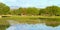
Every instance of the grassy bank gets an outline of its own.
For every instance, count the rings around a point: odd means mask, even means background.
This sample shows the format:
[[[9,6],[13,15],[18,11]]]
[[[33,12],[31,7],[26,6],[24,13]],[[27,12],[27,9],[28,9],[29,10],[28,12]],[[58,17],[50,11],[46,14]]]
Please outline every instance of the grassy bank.
[[[31,24],[42,23],[40,22],[45,23],[48,25],[52,26],[56,26],[60,24],[60,16],[14,16],[16,15],[9,17],[4,17],[0,18],[0,30],[2,29],[6,29],[9,25],[10,24],[6,21],[9,20],[14,20],[21,23],[26,23]]]
[[[54,21],[59,22],[60,22],[60,16],[14,16],[16,15],[9,17],[4,17],[0,18],[0,25],[6,25],[10,24],[6,21],[9,20],[14,20],[21,23],[33,23],[33,24],[37,23],[41,23],[41,21],[48,22],[49,22],[53,21],[54,23]]]

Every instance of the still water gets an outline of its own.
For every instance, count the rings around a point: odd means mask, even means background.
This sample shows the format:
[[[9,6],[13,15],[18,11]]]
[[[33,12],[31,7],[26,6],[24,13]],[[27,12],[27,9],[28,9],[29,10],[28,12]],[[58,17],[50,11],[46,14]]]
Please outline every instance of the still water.
[[[55,27],[49,26],[48,26],[44,23],[40,24],[18,24],[12,25],[5,30],[60,30],[60,25]]]

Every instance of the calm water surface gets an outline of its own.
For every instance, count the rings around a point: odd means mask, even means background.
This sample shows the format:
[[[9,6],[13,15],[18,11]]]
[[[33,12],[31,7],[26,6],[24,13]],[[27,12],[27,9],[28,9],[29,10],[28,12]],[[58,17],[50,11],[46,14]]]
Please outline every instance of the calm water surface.
[[[55,27],[49,26],[48,26],[44,23],[40,23],[42,24],[16,24],[12,25],[5,30],[60,30],[60,25]]]

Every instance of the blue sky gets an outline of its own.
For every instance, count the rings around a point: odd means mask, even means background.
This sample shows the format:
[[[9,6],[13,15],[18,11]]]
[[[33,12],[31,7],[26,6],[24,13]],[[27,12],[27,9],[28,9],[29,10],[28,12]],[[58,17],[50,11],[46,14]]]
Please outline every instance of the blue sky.
[[[47,6],[52,6],[53,5],[60,6],[60,0],[0,0],[0,2],[2,2],[9,6],[14,6],[25,7],[34,7],[43,8]]]

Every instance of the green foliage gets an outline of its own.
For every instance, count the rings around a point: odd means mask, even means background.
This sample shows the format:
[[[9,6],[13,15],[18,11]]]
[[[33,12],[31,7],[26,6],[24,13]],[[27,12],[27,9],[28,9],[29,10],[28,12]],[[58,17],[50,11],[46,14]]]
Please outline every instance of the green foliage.
[[[57,15],[55,14],[59,11],[59,7],[57,6],[49,6],[45,8],[46,12],[51,15]]]
[[[10,9],[9,7],[2,3],[0,3],[0,15],[3,15],[8,14],[8,13]]]
[[[50,16],[60,16],[60,7],[56,6],[47,6],[47,7],[43,9],[32,7],[32,8],[30,7],[26,8],[21,8],[21,7],[18,9],[14,9],[16,10],[11,11],[11,14],[16,15],[39,15]]]
[[[33,7],[34,8],[27,8],[26,13],[29,15],[38,15],[39,14],[39,10],[37,8]]]
[[[4,15],[8,14],[13,15],[43,15],[48,16],[46,15],[51,16],[60,16],[60,7],[56,6],[46,6],[48,7],[41,9],[43,8],[38,8],[32,7],[24,8],[20,7],[19,9],[14,9],[10,11],[10,8],[6,5],[2,3],[0,3],[0,15]]]
[[[8,13],[12,15],[17,15],[17,11],[16,10],[12,10]]]
[[[56,6],[49,6],[44,9],[40,9],[39,13],[40,12],[39,14],[41,15],[45,15],[48,16],[46,15],[51,16],[59,16],[60,14],[60,7]]]
[[[30,8],[19,8],[19,10],[17,10],[21,13],[19,14],[26,15],[38,15],[39,14],[39,10],[38,9],[33,7],[34,8],[28,7]]]
[[[17,10],[21,13],[19,14],[25,15],[26,13],[26,8],[19,8],[19,10]]]
[[[39,14],[39,15],[43,15],[46,14],[46,13],[45,9],[40,9]]]

